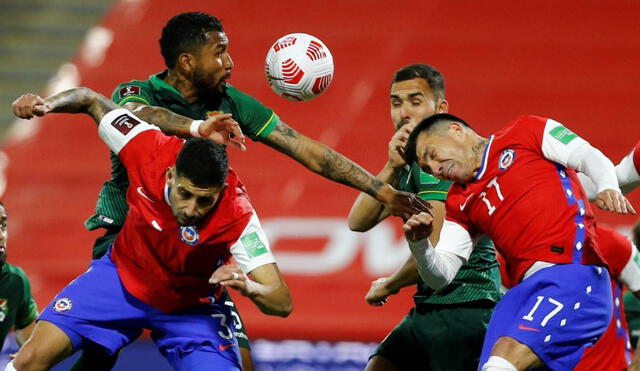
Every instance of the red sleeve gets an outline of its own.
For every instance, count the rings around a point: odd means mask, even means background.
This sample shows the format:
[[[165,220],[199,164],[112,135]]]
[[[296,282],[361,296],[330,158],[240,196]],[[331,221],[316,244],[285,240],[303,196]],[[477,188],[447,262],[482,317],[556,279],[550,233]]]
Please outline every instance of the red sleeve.
[[[633,247],[631,243],[626,237],[615,231],[607,228],[597,227],[596,232],[598,240],[598,245],[603,257],[608,264],[612,276],[617,279],[626,265],[629,261],[631,257]]]

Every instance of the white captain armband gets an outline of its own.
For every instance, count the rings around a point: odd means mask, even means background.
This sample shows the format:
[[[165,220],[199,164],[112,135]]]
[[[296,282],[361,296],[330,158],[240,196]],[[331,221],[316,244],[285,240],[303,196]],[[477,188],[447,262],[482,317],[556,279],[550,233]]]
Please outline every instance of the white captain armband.
[[[107,113],[100,122],[99,127],[99,135],[101,138],[115,154],[118,154],[130,140],[140,133],[147,130],[159,130],[159,128],[144,121],[134,115],[129,111],[125,109],[116,109]]]
[[[231,247],[231,253],[242,270],[246,274],[259,267],[266,264],[275,263],[276,261],[270,249],[269,243],[257,217],[255,211],[239,239]]]

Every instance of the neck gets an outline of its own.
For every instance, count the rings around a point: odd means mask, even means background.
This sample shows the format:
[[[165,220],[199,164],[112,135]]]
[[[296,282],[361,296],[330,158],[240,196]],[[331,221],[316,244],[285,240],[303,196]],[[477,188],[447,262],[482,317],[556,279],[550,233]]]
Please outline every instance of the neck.
[[[475,143],[472,148],[473,158],[475,166],[476,172],[480,167],[482,163],[484,151],[488,143],[488,139],[483,137],[477,136]]]
[[[177,90],[191,103],[197,101],[199,97],[198,96],[197,90],[189,79],[188,79],[181,73],[173,69],[169,69],[167,75],[164,79],[165,82],[173,87]]]

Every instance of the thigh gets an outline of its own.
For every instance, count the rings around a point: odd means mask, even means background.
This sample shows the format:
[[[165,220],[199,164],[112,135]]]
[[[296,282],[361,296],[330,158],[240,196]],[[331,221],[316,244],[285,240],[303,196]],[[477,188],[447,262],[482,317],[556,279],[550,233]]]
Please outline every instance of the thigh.
[[[508,292],[497,305],[492,317],[482,350],[481,363],[486,362],[499,338],[509,337],[528,347],[551,369],[573,369],[587,346],[594,344],[607,327],[612,314],[611,291],[610,280],[606,269],[590,266],[567,264],[542,269],[523,281]]]
[[[424,369],[428,361],[428,355],[420,345],[414,334],[415,318],[415,308],[412,308],[408,315],[389,333],[374,352],[367,366],[367,370],[375,370],[390,369],[385,367],[389,362],[399,370],[409,370]]]
[[[415,330],[416,336],[422,347],[429,355],[429,370],[458,370],[462,371],[477,369],[484,339],[493,308],[449,307],[438,309],[432,309],[416,317]]]
[[[30,338],[19,351],[13,364],[19,369],[35,368],[38,366],[48,369],[73,353],[73,348],[71,340],[58,326],[46,321],[38,321]]]
[[[146,320],[147,312],[151,308],[127,293],[121,283],[115,266],[108,255],[92,262],[88,270],[73,281],[59,293],[43,311],[39,319],[51,322],[68,335],[75,349],[81,349],[86,341],[102,346],[108,354],[114,354],[124,346],[137,338],[141,333]]]
[[[239,349],[233,329],[233,318],[228,306],[221,304],[208,304],[169,314],[159,312],[153,315],[150,322],[153,338],[161,353],[169,359],[175,358],[194,351],[211,352],[236,364],[239,369],[241,365]]]

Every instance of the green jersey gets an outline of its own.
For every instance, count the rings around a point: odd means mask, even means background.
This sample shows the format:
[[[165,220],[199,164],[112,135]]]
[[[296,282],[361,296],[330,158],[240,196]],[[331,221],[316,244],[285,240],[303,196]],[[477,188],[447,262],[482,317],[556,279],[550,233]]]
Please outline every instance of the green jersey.
[[[205,119],[210,115],[223,112],[232,114],[234,119],[238,122],[244,134],[257,141],[266,137],[273,129],[278,121],[277,115],[271,110],[252,97],[229,85],[216,102],[197,102],[189,103],[181,93],[163,80],[167,72],[151,75],[148,80],[142,81],[135,80],[121,84],[113,91],[112,100],[118,104],[123,105],[129,102],[139,102],[147,105],[164,107],[175,113],[194,119]],[[128,209],[126,201],[126,191],[129,184],[126,170],[115,154],[111,153],[111,179],[105,182],[99,194],[96,207],[96,213],[84,223],[89,230],[104,228],[119,230],[123,225]]]
[[[468,262],[460,270],[454,279],[448,286],[436,291],[423,284],[419,284],[414,298],[415,304],[450,304],[463,303],[480,300],[488,300],[496,302],[500,299],[500,274],[492,242],[488,237],[482,236],[476,244]],[[414,163],[410,166],[404,166],[398,177],[398,189],[414,193],[426,200],[445,201],[451,182],[439,180],[431,175],[422,171],[418,165]]]
[[[8,333],[12,328],[21,329],[25,327],[35,320],[38,314],[37,307],[34,299],[31,294],[31,290],[30,283],[25,273],[20,267],[6,263],[0,269],[0,347],[1,347]]]
[[[630,336],[630,341],[634,349],[640,337],[640,300],[634,296],[632,292],[627,292],[623,295],[624,309],[629,328]]]

